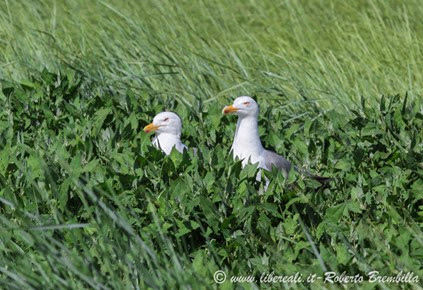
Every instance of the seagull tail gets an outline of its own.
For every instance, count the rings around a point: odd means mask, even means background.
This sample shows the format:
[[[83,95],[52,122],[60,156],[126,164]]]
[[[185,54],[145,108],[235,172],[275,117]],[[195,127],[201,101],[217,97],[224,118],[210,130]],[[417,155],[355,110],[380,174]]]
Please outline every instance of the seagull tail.
[[[310,176],[315,180],[319,182],[323,185],[323,184],[327,184],[329,182],[333,181],[333,178],[321,176],[315,175]]]
[[[296,166],[294,166],[294,170],[303,174],[310,178],[311,178],[319,182],[323,185],[324,185],[330,182],[331,181],[333,181],[333,178],[316,175],[313,174],[306,170],[302,168],[300,168]]]

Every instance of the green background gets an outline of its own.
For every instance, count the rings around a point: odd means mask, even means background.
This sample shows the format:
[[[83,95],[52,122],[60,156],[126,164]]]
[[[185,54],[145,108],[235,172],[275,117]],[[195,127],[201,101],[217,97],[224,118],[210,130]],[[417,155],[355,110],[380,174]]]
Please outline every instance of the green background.
[[[287,287],[321,289],[341,287],[321,282],[296,284],[214,283],[213,274],[218,270],[224,270],[229,278],[234,275],[256,276],[274,271],[275,275],[323,275],[327,271],[366,276],[373,269],[386,277],[411,272],[423,279],[423,149],[422,62],[423,8],[419,1],[160,1],[0,1],[0,287],[7,289],[122,289],[139,288],[246,289]],[[222,108],[241,94],[256,97],[261,107],[259,126],[263,144],[314,173],[332,177],[334,181],[324,188],[294,172],[286,179],[278,172],[266,173],[271,182],[267,192],[255,182],[256,168],[252,165],[242,169],[240,161],[233,161],[229,152],[235,128],[236,117],[220,115]],[[166,156],[151,146],[151,137],[141,130],[157,113],[164,110],[176,111],[183,121],[182,142],[200,151]],[[361,289],[394,288],[419,288],[419,283],[390,284],[365,282],[344,287]]]

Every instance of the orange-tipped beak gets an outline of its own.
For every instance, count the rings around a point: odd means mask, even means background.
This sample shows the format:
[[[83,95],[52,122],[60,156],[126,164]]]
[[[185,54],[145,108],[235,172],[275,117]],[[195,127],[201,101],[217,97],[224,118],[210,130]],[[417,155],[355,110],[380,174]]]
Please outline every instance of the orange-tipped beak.
[[[150,125],[145,126],[143,130],[147,133],[153,132],[157,130],[160,127],[156,125],[155,125],[152,123],[148,124]]]
[[[222,112],[222,113],[226,115],[227,114],[229,114],[237,111],[238,109],[232,105],[228,106],[225,106]]]

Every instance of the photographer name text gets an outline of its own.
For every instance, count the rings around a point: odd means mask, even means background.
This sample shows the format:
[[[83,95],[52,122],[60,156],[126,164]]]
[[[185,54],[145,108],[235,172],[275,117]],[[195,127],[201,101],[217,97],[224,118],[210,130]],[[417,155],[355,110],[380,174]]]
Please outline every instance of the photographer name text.
[[[391,284],[392,283],[398,284],[413,283],[419,283],[419,277],[412,272],[404,272],[402,271],[395,275],[387,276],[382,275],[377,271],[369,271],[366,276],[360,274],[350,275],[345,272],[339,274],[331,271],[329,272],[325,272],[323,276],[319,276],[316,274],[309,274],[306,278],[299,272],[292,275],[277,275],[273,272],[269,273],[262,273],[258,279],[255,275],[241,276],[243,275],[229,277],[228,281],[231,283],[270,283],[313,283],[317,281],[322,281],[323,283],[334,284],[354,284],[366,282],[373,283]],[[219,270],[214,273],[214,281],[219,284],[224,283],[227,279],[227,274],[223,271]]]

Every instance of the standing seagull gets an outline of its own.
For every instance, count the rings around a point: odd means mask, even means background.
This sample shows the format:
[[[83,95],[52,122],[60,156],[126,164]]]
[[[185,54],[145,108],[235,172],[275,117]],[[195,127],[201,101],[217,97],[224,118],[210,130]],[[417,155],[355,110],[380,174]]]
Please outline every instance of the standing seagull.
[[[283,157],[274,152],[264,149],[261,143],[258,130],[258,121],[259,107],[256,101],[250,97],[246,96],[242,96],[235,99],[233,105],[225,106],[223,110],[223,114],[227,114],[234,113],[238,116],[238,120],[234,139],[231,151],[233,152],[234,158],[238,157],[242,162],[244,167],[248,162],[253,164],[258,163],[258,167],[270,171],[275,167],[283,172],[286,177],[291,169],[291,163]],[[315,176],[307,172],[303,172],[308,176],[313,178],[322,183],[329,181],[330,178]],[[256,178],[261,180],[261,175]]]
[[[153,122],[143,128],[146,133],[155,132],[155,136],[152,142],[154,146],[160,149],[168,156],[174,146],[179,152],[183,153],[184,149],[187,149],[187,146],[182,143],[180,139],[181,135],[182,128],[182,124],[181,120],[178,115],[172,112],[161,112],[154,117]]]

